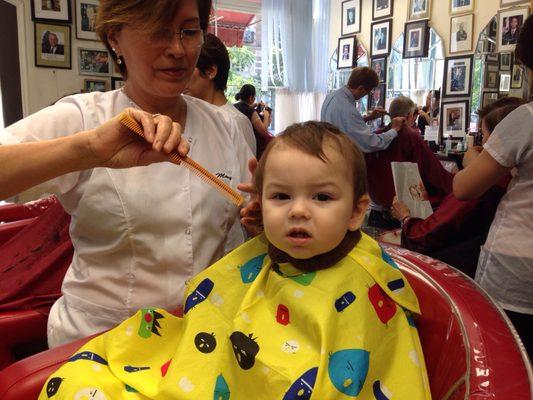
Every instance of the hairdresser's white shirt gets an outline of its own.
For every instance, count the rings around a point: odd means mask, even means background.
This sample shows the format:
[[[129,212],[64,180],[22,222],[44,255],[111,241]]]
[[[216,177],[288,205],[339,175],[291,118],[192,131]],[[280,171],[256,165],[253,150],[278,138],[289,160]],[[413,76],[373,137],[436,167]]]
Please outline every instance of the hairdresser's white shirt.
[[[230,118],[234,119],[241,133],[249,146],[251,150],[254,155],[256,154],[256,140],[253,129],[252,125],[249,119],[243,114],[231,103],[227,101],[226,105],[220,106],[220,108],[227,112]]]
[[[49,320],[49,344],[55,346],[112,327],[142,307],[157,306],[172,310],[182,303],[184,282],[221,257],[227,242],[243,243],[242,231],[237,229],[231,231],[240,238],[228,237],[228,233],[238,214],[237,208],[186,168],[169,163],[161,163],[143,167],[124,169],[101,168],[68,174],[44,183],[18,196],[19,202],[35,199],[46,193],[56,194],[67,212],[72,215],[70,233],[75,250],[73,259],[62,286],[63,297],[52,308]],[[187,106],[187,118],[183,136],[191,143],[189,156],[235,188],[238,183],[251,181],[246,163],[252,154],[242,135],[235,134],[237,127],[221,114],[222,110],[205,102],[185,95]],[[121,90],[103,93],[99,92],[70,96],[0,131],[0,144],[50,139],[97,127],[133,104]]]

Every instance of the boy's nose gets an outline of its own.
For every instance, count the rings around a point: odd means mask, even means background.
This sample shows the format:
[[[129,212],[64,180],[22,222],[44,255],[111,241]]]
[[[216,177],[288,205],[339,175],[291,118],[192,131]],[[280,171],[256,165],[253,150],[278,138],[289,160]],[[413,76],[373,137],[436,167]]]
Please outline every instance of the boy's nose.
[[[310,212],[305,200],[295,200],[293,203],[289,212],[289,217],[292,218],[304,218],[309,219],[310,217]]]

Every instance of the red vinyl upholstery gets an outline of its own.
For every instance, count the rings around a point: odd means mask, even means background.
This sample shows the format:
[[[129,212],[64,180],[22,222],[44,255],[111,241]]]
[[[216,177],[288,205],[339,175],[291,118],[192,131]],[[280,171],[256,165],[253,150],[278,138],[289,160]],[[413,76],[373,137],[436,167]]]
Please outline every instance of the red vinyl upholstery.
[[[473,281],[460,272],[439,261],[397,247],[385,247],[406,276],[419,298],[422,314],[416,321],[419,331],[429,377],[433,400],[457,400],[461,399],[480,400],[492,399],[521,400],[530,398],[531,367],[504,315]],[[72,355],[87,339],[39,354],[18,362],[0,372],[0,400],[35,399],[48,376]]]

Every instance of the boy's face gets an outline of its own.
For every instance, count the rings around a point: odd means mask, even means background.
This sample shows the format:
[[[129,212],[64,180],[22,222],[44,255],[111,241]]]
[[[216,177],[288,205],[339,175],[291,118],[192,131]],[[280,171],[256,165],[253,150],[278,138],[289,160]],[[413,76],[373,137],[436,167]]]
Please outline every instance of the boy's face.
[[[294,258],[305,259],[330,251],[340,243],[348,230],[356,231],[362,223],[368,202],[366,195],[354,206],[354,199],[352,177],[345,160],[335,148],[325,144],[324,152],[327,158],[327,162],[281,143],[275,146],[268,155],[265,167],[262,198],[262,211],[265,234],[271,243]]]

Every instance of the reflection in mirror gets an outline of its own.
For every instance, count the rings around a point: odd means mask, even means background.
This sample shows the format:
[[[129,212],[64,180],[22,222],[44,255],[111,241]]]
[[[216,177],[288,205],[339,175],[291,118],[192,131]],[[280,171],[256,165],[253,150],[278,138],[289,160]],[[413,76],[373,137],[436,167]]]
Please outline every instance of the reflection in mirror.
[[[336,48],[330,59],[329,67],[328,92],[330,92],[340,88],[346,84],[349,78],[352,69],[337,69],[338,52]],[[368,53],[362,44],[358,42],[357,49],[357,67],[365,67],[369,66]],[[367,107],[367,95],[357,102],[357,108],[359,112],[363,114],[366,113]]]
[[[403,59],[403,55],[404,33],[400,34],[394,43],[389,58],[387,80],[387,97],[386,106],[387,110],[391,100],[400,95],[404,95],[409,97],[420,107],[426,107],[432,123],[437,121],[440,105],[440,91],[443,81],[444,57],[443,44],[441,39],[434,29],[430,28],[429,48],[428,57],[422,58],[413,58]]]

